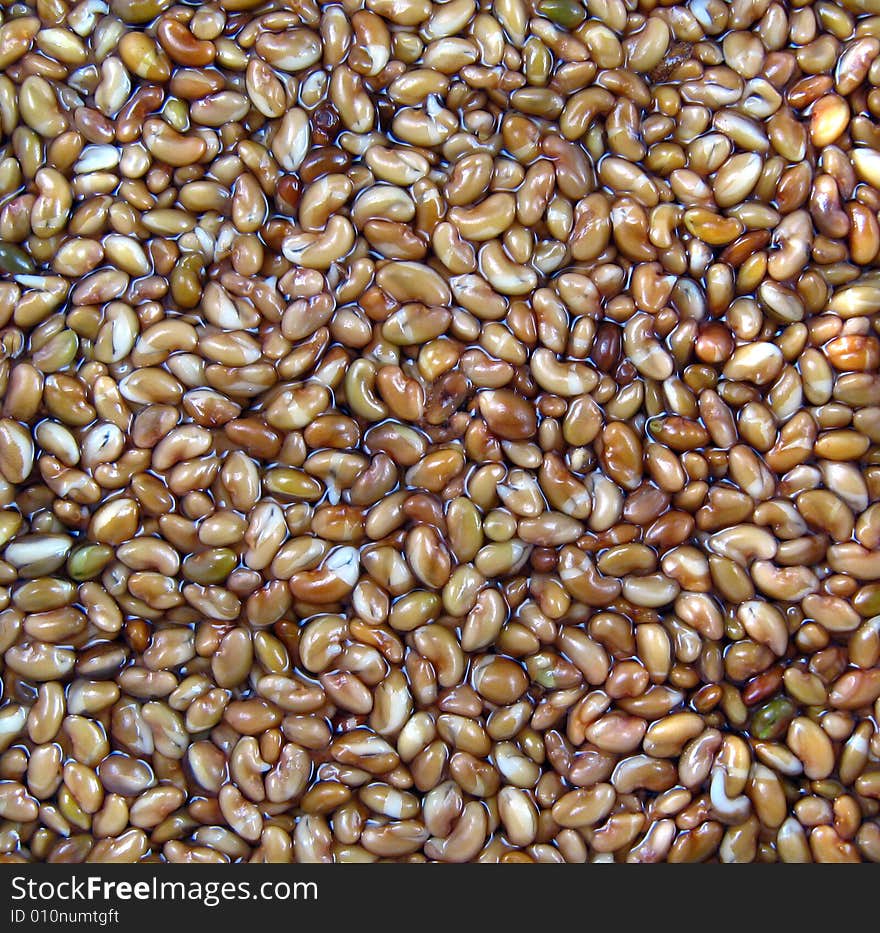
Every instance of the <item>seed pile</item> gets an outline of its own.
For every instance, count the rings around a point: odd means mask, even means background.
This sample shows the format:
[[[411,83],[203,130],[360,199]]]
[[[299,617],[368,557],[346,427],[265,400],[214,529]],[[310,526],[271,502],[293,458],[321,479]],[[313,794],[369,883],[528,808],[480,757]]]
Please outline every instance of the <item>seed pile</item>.
[[[843,861],[880,860],[880,14],[876,1],[697,0],[666,6],[632,0],[363,0],[172,4],[167,0],[41,0],[5,4],[0,25],[0,657],[0,853],[14,861]]]

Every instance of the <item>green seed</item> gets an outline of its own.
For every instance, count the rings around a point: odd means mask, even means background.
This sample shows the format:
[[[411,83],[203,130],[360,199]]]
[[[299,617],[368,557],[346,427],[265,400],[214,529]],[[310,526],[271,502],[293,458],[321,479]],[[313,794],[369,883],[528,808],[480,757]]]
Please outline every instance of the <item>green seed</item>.
[[[786,697],[777,697],[765,704],[754,713],[751,726],[751,733],[760,740],[775,740],[784,735],[790,724],[797,714],[797,710],[794,704]]]
[[[202,291],[202,277],[204,262],[201,256],[195,253],[188,253],[175,265],[171,272],[170,281],[172,297],[180,308],[188,309],[196,307],[201,299]]]
[[[88,544],[73,551],[67,559],[67,571],[71,578],[78,581],[84,581],[93,579],[101,573],[113,558],[114,554],[113,549],[106,545]]]
[[[33,273],[36,267],[31,258],[19,247],[12,243],[0,242],[0,272],[12,275]]]
[[[853,602],[854,607],[861,616],[865,618],[869,618],[880,613],[880,584],[867,584],[860,589],[855,595]]]
[[[76,356],[79,345],[78,337],[75,332],[69,329],[65,329],[56,334],[34,354],[32,360],[35,367],[43,373],[49,373],[56,372],[70,365]]]
[[[223,582],[237,565],[238,557],[234,551],[228,548],[213,548],[200,553],[190,555],[183,561],[182,568],[183,576],[190,581],[203,585],[214,585]]]
[[[177,132],[182,133],[186,132],[190,125],[188,108],[185,102],[181,99],[172,97],[168,99],[162,110],[162,114],[165,119]]]
[[[19,513],[12,510],[3,510],[0,514],[0,546],[4,546],[14,537],[21,527],[23,520]]]
[[[574,0],[541,0],[538,6],[538,12],[555,23],[567,29],[571,29],[576,27],[585,20],[586,14],[582,5]]]
[[[847,788],[839,781],[832,778],[811,782],[810,789],[819,796],[829,800],[834,800],[847,792]]]
[[[131,24],[141,24],[150,22],[172,5],[172,0],[111,0],[111,11],[120,18],[123,22]]]
[[[533,682],[549,690],[555,689],[558,685],[557,680],[558,673],[555,669],[555,665],[552,659],[543,654],[539,654],[532,657],[527,663],[528,674]]]
[[[311,501],[318,501],[323,493],[323,489],[320,483],[302,471],[291,468],[279,467],[265,473],[264,482],[267,490],[274,494]]]

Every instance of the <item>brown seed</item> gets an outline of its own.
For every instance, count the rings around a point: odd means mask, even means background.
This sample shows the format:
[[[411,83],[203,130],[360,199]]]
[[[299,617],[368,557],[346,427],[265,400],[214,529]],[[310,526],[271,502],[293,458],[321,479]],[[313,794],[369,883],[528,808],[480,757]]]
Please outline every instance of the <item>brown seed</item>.
[[[481,696],[493,703],[500,705],[507,705],[519,699],[528,687],[528,679],[522,667],[509,659],[496,656],[489,656],[475,665],[473,675],[475,687]]]
[[[508,389],[498,389],[496,390],[486,390],[478,394],[477,398],[481,413],[485,419],[491,431],[506,440],[524,440],[533,437],[537,428],[537,418],[533,407],[524,399]]]

